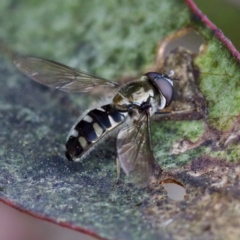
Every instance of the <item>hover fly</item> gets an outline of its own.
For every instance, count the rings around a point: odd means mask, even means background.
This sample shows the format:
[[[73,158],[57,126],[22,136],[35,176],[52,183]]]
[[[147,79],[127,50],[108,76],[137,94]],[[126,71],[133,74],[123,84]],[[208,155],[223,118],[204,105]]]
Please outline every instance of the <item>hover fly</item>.
[[[145,74],[139,79],[121,86],[117,83],[101,78],[95,77],[81,71],[74,69],[53,61],[38,58],[28,57],[17,57],[14,62],[19,70],[34,80],[42,84],[68,92],[89,92],[99,87],[104,87],[115,91],[116,93],[107,103],[97,108],[89,110],[74,124],[67,138],[66,149],[66,156],[69,161],[78,161],[84,158],[93,148],[96,144],[114,130],[118,131],[116,147],[117,145],[118,174],[121,167],[126,174],[131,176],[136,184],[142,186],[147,186],[152,176],[156,174],[160,174],[162,170],[155,159],[151,148],[150,129],[150,117],[163,109],[171,103],[173,95],[173,83],[170,74],[166,75],[155,72],[149,72]]]

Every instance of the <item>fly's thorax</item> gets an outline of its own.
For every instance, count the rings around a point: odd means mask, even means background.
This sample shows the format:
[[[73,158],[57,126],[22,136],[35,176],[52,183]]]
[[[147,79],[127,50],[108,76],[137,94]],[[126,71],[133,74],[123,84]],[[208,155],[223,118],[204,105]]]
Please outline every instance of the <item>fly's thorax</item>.
[[[140,80],[129,83],[122,87],[113,99],[113,103],[116,107],[118,109],[124,111],[128,111],[129,107],[136,106],[140,106],[145,102],[149,101],[149,98],[154,98],[159,94],[154,86],[148,79],[145,75]]]

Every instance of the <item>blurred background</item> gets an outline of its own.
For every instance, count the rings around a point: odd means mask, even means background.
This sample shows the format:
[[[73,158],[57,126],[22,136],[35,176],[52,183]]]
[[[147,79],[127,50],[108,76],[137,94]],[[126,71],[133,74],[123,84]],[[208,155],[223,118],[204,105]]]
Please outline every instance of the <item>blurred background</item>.
[[[76,239],[82,239],[89,240],[94,238],[78,232],[70,230],[42,220],[37,219],[26,214],[18,211],[0,202],[0,240],[41,240],[52,240],[56,239],[60,240],[69,239],[67,240]],[[228,37],[240,52],[240,31],[239,27],[240,19],[240,0],[195,0],[195,2],[205,15],[207,15],[210,20],[222,30],[224,34]]]
[[[240,19],[240,0],[195,0],[196,5],[201,9],[201,10],[215,25],[223,31],[224,35],[228,37],[232,42],[235,47],[240,51],[240,29],[239,25]]]

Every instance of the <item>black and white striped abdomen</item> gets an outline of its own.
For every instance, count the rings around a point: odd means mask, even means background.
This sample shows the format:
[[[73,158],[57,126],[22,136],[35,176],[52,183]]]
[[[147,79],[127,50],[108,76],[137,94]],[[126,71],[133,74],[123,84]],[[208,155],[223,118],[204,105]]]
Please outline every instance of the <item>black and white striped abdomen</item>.
[[[96,109],[89,111],[72,129],[67,140],[66,147],[66,157],[71,161],[76,161],[83,157],[91,148],[95,144],[103,137],[109,132],[124,122],[126,118],[127,112],[120,112],[113,107],[112,105],[108,104]]]

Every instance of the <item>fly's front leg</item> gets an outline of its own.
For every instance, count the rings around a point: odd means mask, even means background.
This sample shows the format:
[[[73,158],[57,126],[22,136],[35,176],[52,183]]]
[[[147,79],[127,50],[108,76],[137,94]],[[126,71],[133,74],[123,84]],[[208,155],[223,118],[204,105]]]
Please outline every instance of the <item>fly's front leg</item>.
[[[162,109],[158,109],[155,113],[156,114],[167,116],[171,116],[177,114],[184,114],[191,113],[197,110],[193,109],[188,109],[176,111],[163,111]]]

